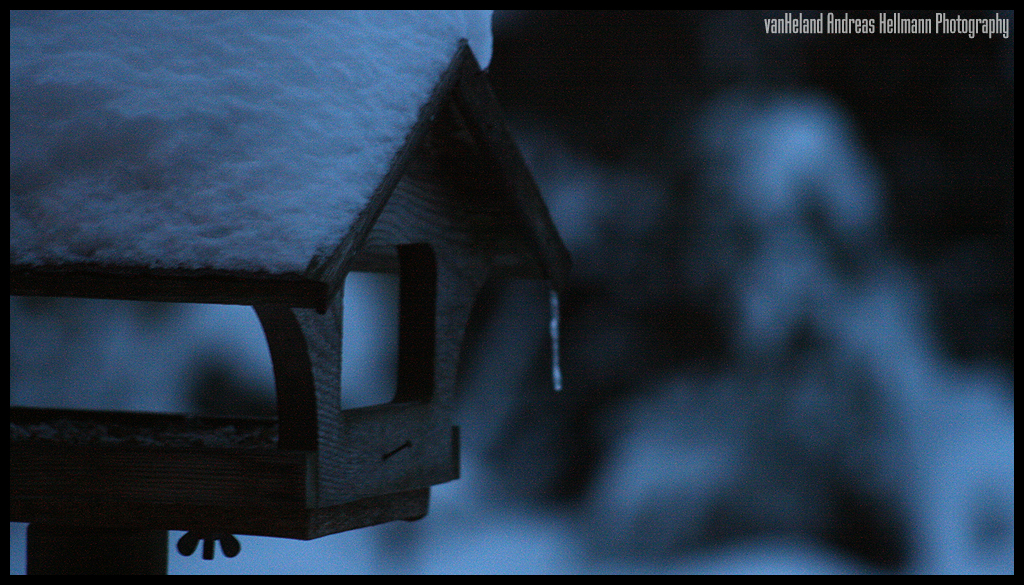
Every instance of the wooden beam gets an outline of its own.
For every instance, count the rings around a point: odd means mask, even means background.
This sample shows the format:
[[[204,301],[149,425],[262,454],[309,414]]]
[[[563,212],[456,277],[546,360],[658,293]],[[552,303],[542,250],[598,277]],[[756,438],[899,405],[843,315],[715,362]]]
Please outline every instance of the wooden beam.
[[[31,522],[69,526],[71,521],[76,526],[116,526],[129,530],[196,530],[201,532],[239,534],[308,540],[346,531],[398,520],[413,521],[426,516],[429,504],[429,487],[363,498],[334,506],[315,508],[287,505],[262,506],[254,505],[225,506],[166,504],[126,502],[101,508],[96,506],[83,508],[77,501],[51,501],[30,509],[18,508],[18,518],[23,518],[28,514],[38,519]],[[26,521],[17,519],[12,508],[12,521]]]
[[[70,264],[58,266],[37,266],[11,264],[10,269],[10,295],[26,296],[69,297],[172,302],[251,305],[256,304],[279,304],[324,310],[328,299],[328,287],[319,281],[309,279],[299,274],[273,274],[257,272],[178,269],[162,269],[81,264]]]
[[[310,482],[315,478],[315,460],[310,453],[270,449],[174,447],[94,444],[75,445],[53,441],[28,440],[12,442],[10,448],[10,493],[13,519],[13,509],[27,511],[53,500],[66,500],[82,507],[95,506],[102,509],[133,501],[160,504],[220,505],[224,506],[289,504],[308,506]],[[88,516],[88,510],[80,510],[73,513]],[[15,521],[36,521],[30,517]]]

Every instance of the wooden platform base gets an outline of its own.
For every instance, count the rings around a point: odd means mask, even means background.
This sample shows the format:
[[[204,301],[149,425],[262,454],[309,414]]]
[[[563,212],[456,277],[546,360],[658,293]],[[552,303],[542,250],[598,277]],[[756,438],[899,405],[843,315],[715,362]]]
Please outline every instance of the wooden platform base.
[[[351,467],[350,496],[340,503],[324,503],[317,496],[318,459],[313,452],[277,449],[274,419],[202,419],[166,414],[108,413],[12,408],[10,455],[10,521],[74,526],[113,527],[124,530],[191,530],[308,539],[396,520],[415,520],[427,514],[430,486],[458,477],[457,429],[448,427],[448,456],[431,464],[430,457],[421,458],[420,438],[375,450],[375,460],[359,448],[339,464]],[[430,414],[426,405],[385,405],[348,416],[354,428],[388,426],[380,421],[402,420],[416,431],[423,428],[414,421]],[[393,486],[384,494],[367,493],[380,485]],[[360,477],[373,482],[361,485]]]

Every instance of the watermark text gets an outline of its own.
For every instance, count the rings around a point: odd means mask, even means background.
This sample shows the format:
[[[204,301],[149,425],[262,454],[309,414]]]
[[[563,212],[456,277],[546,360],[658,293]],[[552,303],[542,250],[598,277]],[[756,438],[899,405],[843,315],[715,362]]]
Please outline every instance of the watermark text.
[[[991,18],[966,18],[936,12],[933,18],[907,18],[898,13],[879,13],[878,18],[851,18],[848,13],[840,15],[828,12],[813,16],[806,16],[802,13],[786,13],[780,18],[764,18],[765,34],[879,34],[964,35],[972,39],[978,36],[1010,38],[1010,18],[1000,17],[998,12]]]

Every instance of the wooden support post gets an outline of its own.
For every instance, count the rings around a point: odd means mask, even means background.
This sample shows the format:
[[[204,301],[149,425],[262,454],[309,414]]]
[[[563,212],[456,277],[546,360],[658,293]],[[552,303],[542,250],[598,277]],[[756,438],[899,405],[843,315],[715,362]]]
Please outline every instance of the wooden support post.
[[[108,574],[162,575],[167,573],[168,553],[168,532],[164,530],[143,530],[74,526],[43,523],[30,523],[27,532],[27,575],[58,574],[73,575]]]
[[[430,401],[434,398],[435,370],[437,271],[435,256],[429,244],[422,243],[398,246],[400,282],[400,291],[397,387],[393,402]]]

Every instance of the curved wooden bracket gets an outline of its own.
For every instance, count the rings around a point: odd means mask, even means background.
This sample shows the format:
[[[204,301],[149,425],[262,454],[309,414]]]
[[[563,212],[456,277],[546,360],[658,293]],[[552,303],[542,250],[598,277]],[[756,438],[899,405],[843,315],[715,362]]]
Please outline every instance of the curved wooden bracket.
[[[337,296],[324,312],[280,305],[254,305],[266,336],[274,368],[279,420],[278,449],[314,452],[317,468],[312,478],[310,505],[316,507],[335,505],[360,498],[426,487],[458,477],[457,430],[452,427],[451,391],[457,360],[458,344],[466,319],[454,317],[448,294],[440,295],[438,263],[433,248],[424,242],[397,245],[400,280],[399,301],[399,361],[396,393],[391,403],[342,411],[341,405],[342,296]],[[461,294],[455,313],[469,315]]]
[[[258,305],[254,307],[264,331],[272,360],[275,380],[279,426],[278,446],[282,449],[314,451],[318,448],[318,426],[321,419],[321,401],[331,402],[335,396],[340,408],[340,370],[336,384],[332,382],[332,372],[323,370],[341,359],[341,316],[334,313],[340,310],[340,297],[323,316],[310,309],[294,309],[280,305]],[[316,382],[318,377],[324,385],[318,389]]]

